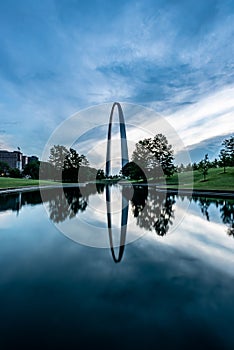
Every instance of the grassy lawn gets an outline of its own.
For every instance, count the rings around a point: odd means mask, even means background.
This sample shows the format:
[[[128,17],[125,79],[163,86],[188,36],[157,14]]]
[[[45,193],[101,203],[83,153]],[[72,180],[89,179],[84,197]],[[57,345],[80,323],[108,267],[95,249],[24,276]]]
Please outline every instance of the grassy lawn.
[[[217,168],[209,169],[208,175],[206,181],[203,180],[203,175],[198,171],[193,171],[193,177],[194,181],[193,186],[194,189],[203,190],[229,190],[234,191],[234,167],[229,167],[226,169],[226,173],[223,173],[223,169]],[[39,186],[39,180],[25,179],[10,178],[0,177],[0,189],[13,188],[23,187],[28,186]],[[180,188],[191,188],[191,172],[185,172],[180,174]],[[172,188],[176,188],[178,184],[178,177],[175,173],[171,178],[167,179],[167,186]],[[58,182],[48,180],[40,181],[40,185],[51,185],[58,184]],[[108,183],[109,181],[105,180],[103,181],[99,181],[99,183]],[[153,178],[151,182],[154,182]]]
[[[39,184],[39,180],[26,179],[20,178],[16,178],[0,177],[0,189],[11,188],[21,187],[28,186],[38,186]],[[44,181],[40,181],[40,185],[48,185],[55,184],[57,183],[52,181],[46,180],[42,180]]]
[[[226,173],[223,173],[223,169],[219,168],[215,168],[209,169],[208,174],[205,182],[203,179],[203,175],[198,171],[194,171],[193,174],[194,182],[193,187],[194,189],[209,190],[230,190],[234,191],[234,167],[229,167],[226,169]],[[188,180],[191,176],[191,172],[185,172],[180,175],[180,182],[183,188],[189,188]],[[176,174],[166,181],[170,188],[174,186],[179,182]]]

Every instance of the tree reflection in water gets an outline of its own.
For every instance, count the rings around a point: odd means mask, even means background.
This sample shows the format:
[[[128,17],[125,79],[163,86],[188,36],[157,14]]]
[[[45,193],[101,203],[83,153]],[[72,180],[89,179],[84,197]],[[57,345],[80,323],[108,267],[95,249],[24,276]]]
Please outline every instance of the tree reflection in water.
[[[176,196],[173,194],[165,194],[147,186],[134,186],[134,190],[131,202],[133,215],[136,219],[136,224],[140,227],[148,231],[154,231],[160,236],[166,235],[170,227],[173,223],[174,215],[174,211],[173,207],[176,202]],[[57,223],[64,221],[67,218],[72,218],[79,212],[86,210],[88,198],[91,194],[99,193],[103,193],[104,189],[104,185],[90,185],[82,189],[82,195],[79,188],[64,189],[64,193],[57,194],[50,198],[49,208],[50,212],[50,219]],[[209,222],[210,220],[210,215],[209,210],[212,203],[220,212],[220,217],[223,223],[228,226],[227,232],[229,236],[234,236],[234,200],[230,199],[216,198],[194,196],[192,197],[187,197],[190,201],[194,201],[200,208],[201,212]],[[127,186],[123,191],[124,197],[130,199],[130,197]],[[179,199],[184,200],[184,195]]]
[[[122,189],[124,197],[131,203],[133,215],[136,219],[136,224],[148,231],[155,231],[158,235],[163,236],[167,233],[173,222],[174,216],[173,206],[176,202],[176,196],[169,194],[166,195],[161,192],[157,192],[154,188],[150,188],[146,186],[134,186],[133,196],[129,195],[127,187]],[[62,222],[68,218],[73,218],[80,212],[84,212],[88,205],[89,196],[104,192],[105,184],[90,184],[81,189],[78,187],[57,189],[47,189],[43,190],[43,202],[48,204],[50,214],[50,218],[53,222],[58,223]],[[227,234],[234,237],[234,200],[227,198],[217,198],[193,196],[186,199],[194,202],[199,206],[202,213],[207,220],[210,221],[210,208],[213,204],[220,213],[220,218],[227,227]],[[42,203],[40,191],[10,193],[0,195],[0,212],[11,210],[18,214],[23,206],[30,205],[37,205]],[[184,195],[179,198],[184,201]]]
[[[199,204],[202,214],[206,217],[207,221],[210,221],[209,212],[208,210],[210,205],[213,202],[209,199],[205,198],[199,198]]]
[[[86,210],[88,203],[88,199],[90,195],[98,193],[103,193],[104,189],[104,185],[94,184],[89,185],[82,188],[82,193],[79,187],[69,188],[60,189],[56,191],[54,195],[49,201],[49,208],[50,218],[53,222],[58,223],[62,222],[68,218],[71,219],[75,217],[79,212],[83,212]]]
[[[228,225],[228,227],[227,234],[234,237],[234,200],[229,200],[231,201],[225,200],[224,199],[222,206],[220,207],[221,217],[224,224]]]
[[[64,192],[60,190],[56,193],[56,194],[49,202],[49,208],[50,218],[53,222],[58,223],[62,222],[68,218],[72,218],[76,216],[76,215],[80,210],[81,212],[86,209],[87,203],[84,199],[80,193],[80,190],[77,188],[72,190],[68,189],[70,190]]]
[[[222,220],[223,223],[228,226],[227,233],[228,235],[234,237],[234,200],[230,199],[201,197],[193,196],[192,200],[198,204],[200,208],[202,213],[206,218],[209,222],[210,221],[210,217],[209,210],[211,204],[214,204],[219,210],[221,214],[220,216]]]
[[[146,186],[144,187],[135,188],[134,193],[132,200],[132,208],[134,217],[136,217],[136,221],[137,225],[149,231],[154,231],[160,236],[166,235],[170,227],[173,223],[174,215],[174,211],[173,206],[176,202],[175,199],[175,195],[169,194],[164,195],[166,193],[156,191],[154,188],[147,188]]]

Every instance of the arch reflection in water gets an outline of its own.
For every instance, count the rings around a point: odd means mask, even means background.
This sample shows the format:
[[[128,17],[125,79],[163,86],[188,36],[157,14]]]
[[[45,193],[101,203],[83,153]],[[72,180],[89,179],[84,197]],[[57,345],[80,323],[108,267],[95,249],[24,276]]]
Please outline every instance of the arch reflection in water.
[[[121,203],[122,201],[121,216],[120,238],[119,246],[119,250],[118,257],[116,257],[114,247],[113,241],[112,222],[112,218],[111,197],[111,188],[108,184],[106,187],[106,199],[107,215],[107,219],[108,231],[109,235],[110,247],[113,259],[116,263],[120,262],[123,256],[125,246],[127,230],[128,214],[129,206],[129,202],[128,198],[124,195],[123,191],[121,192],[122,196]]]
[[[111,195],[111,191],[110,186],[106,185],[106,197],[107,219],[108,233],[109,235],[110,247],[113,259],[116,263],[120,262],[123,256],[126,239],[127,228],[128,214],[129,203],[128,199],[124,195],[123,193],[124,187],[121,192],[122,196],[121,201],[122,205],[121,212],[121,220],[120,235],[119,250],[118,257],[115,256],[114,246],[113,242],[112,221]],[[116,106],[118,108],[119,122],[121,142],[121,156],[122,168],[129,162],[127,141],[125,124],[123,112],[121,105],[117,102],[115,102],[112,107],[110,115],[108,131],[107,147],[106,160],[106,174],[107,178],[110,174],[111,164],[111,145],[112,129],[113,115]]]

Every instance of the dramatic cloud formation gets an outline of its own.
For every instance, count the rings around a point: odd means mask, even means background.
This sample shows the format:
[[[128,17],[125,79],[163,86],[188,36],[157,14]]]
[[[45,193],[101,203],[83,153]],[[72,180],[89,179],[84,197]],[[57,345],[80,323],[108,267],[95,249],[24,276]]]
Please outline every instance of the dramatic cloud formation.
[[[234,6],[231,0],[211,0],[201,1],[182,0],[174,1],[170,0],[118,1],[97,0],[91,1],[61,0],[43,0],[39,2],[10,0],[0,4],[0,89],[1,93],[0,104],[0,148],[13,148],[20,146],[25,153],[40,155],[48,138],[58,124],[77,111],[92,105],[113,101],[120,101],[141,104],[152,108],[164,115],[175,128],[187,146],[234,131],[232,122],[234,107],[233,101],[234,33]]]

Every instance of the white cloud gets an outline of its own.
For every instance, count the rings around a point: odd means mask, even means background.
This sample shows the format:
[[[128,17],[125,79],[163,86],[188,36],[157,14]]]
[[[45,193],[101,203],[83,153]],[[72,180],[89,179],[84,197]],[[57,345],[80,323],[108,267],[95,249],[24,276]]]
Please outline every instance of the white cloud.
[[[201,100],[194,104],[179,110],[175,113],[167,116],[167,119],[179,134],[186,146],[198,143],[206,139],[220,135],[224,135],[233,131],[234,131],[234,98],[233,100],[234,92],[234,86],[226,87],[219,91],[202,98]]]
[[[197,259],[201,260],[217,269],[234,276],[233,264],[234,262],[233,254],[234,244],[232,237],[227,237],[224,224],[213,222],[209,222],[198,214],[194,213],[191,210],[187,211],[180,207],[182,203],[178,202],[175,209],[175,216],[183,217],[183,220],[172,233],[162,238],[157,236],[157,239],[163,244],[169,245],[181,251],[189,251],[190,255]],[[151,239],[155,239],[155,235],[151,234],[147,236]]]
[[[37,35],[26,26],[32,23],[26,21],[24,36],[18,38],[5,36],[7,64],[5,67],[10,76],[2,75],[1,88],[7,97],[3,111],[6,118],[11,119],[16,118],[21,124],[7,131],[28,154],[37,150],[41,151],[50,133],[60,122],[79,109],[92,105],[114,100],[135,102],[139,100],[152,106],[159,106],[165,111],[169,102],[172,114],[167,117],[187,145],[216,135],[230,129],[227,122],[232,116],[231,96],[234,92],[229,90],[229,97],[221,96],[211,98],[201,97],[207,89],[216,89],[217,82],[213,85],[213,77],[220,73],[219,84],[225,86],[233,59],[232,50],[232,14],[224,22],[219,10],[211,19],[207,14],[207,25],[202,25],[200,35],[181,30],[190,28],[189,20],[185,16],[188,9],[186,4],[176,6],[169,4],[150,2],[148,6],[141,2],[121,4],[116,12],[111,14],[111,21],[107,21],[109,13],[100,18],[95,18],[87,13],[75,20],[61,22],[62,13],[70,10],[65,6],[60,8],[61,14],[56,13],[55,5],[48,8],[49,14],[45,20],[43,13],[27,7],[27,11],[31,9]],[[192,95],[200,100],[196,105],[175,111],[177,102],[189,100]],[[192,77],[182,79],[179,72],[185,68]],[[8,26],[14,28],[13,19],[9,18]],[[216,127],[207,119],[213,116],[215,120]],[[208,8],[201,2],[201,7],[205,13]],[[199,127],[194,124],[199,121],[203,122]],[[44,31],[40,25],[41,21],[45,26]],[[150,119],[145,126],[150,126]],[[42,47],[45,51],[40,55]],[[14,141],[9,146],[14,147]]]

